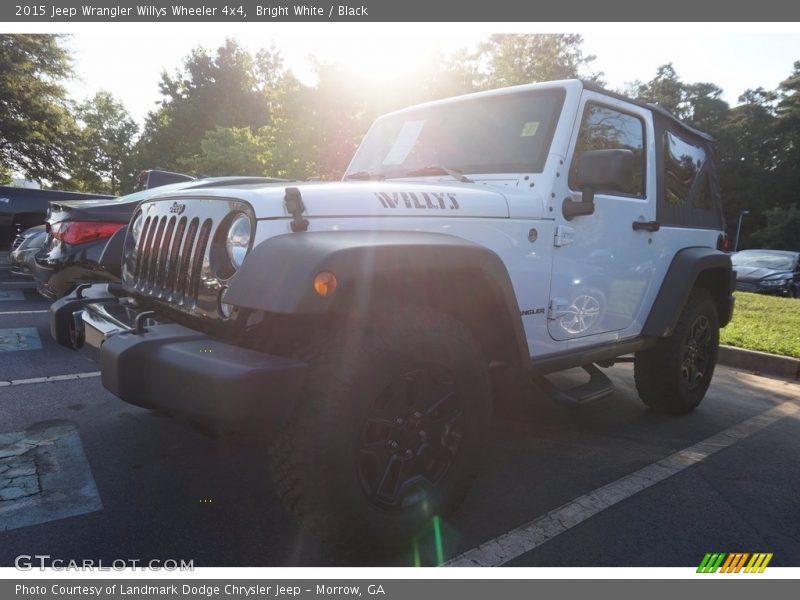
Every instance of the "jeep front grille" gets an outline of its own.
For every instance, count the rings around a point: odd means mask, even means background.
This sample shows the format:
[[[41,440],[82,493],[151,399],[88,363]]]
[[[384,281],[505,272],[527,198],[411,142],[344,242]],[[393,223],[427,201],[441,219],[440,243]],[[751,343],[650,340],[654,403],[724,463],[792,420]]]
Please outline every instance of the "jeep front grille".
[[[252,215],[252,207],[239,199],[170,197],[142,202],[132,222],[140,228],[135,242],[132,235],[133,225],[125,241],[121,281],[130,292],[146,302],[151,300],[169,313],[172,319],[176,313],[206,320],[219,318],[219,297],[233,273],[229,272],[224,239],[232,217],[241,213]]]
[[[131,285],[138,291],[145,295],[159,298],[182,306],[186,305],[191,306],[197,301],[201,275],[213,225],[212,220],[208,217],[201,222],[199,217],[156,215],[146,218],[139,239]]]

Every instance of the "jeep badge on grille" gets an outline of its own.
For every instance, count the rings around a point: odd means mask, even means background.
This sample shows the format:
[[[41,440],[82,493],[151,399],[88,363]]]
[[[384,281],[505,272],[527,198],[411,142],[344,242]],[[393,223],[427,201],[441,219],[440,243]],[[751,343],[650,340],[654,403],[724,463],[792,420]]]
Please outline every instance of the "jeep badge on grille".
[[[180,215],[185,211],[186,205],[184,204],[178,203],[177,201],[171,206],[168,212]]]

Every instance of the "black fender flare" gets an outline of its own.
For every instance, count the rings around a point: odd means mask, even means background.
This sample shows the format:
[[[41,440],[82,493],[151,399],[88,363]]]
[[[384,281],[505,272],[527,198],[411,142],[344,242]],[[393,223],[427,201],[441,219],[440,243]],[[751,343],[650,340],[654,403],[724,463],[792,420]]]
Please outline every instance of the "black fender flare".
[[[717,304],[721,327],[727,325],[731,318],[734,300],[732,295],[735,284],[734,275],[730,256],[718,250],[706,247],[684,248],[676,253],[668,269],[641,333],[646,337],[666,337],[671,335],[692,290],[697,286],[710,290]]]
[[[480,303],[482,307],[490,307],[494,314],[481,314],[482,327],[504,330],[504,343],[513,347],[513,358],[526,366],[530,362],[527,342],[515,293],[507,270],[501,259],[490,249],[456,236],[433,232],[397,231],[326,231],[285,234],[265,240],[254,248],[231,280],[225,298],[228,303],[241,307],[278,314],[297,315],[325,314],[337,309],[337,294],[346,297],[350,309],[368,308],[377,280],[388,281],[412,301],[420,297],[458,288],[468,290],[468,294],[448,295],[450,304]],[[334,272],[338,283],[337,291],[329,297],[321,297],[313,290],[313,278],[322,271]],[[414,288],[422,282],[434,283],[435,290]]]

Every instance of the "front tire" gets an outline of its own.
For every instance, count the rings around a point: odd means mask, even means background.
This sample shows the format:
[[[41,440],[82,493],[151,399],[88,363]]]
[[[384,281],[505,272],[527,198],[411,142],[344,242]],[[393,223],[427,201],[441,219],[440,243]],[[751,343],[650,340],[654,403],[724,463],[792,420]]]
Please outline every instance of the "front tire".
[[[277,490],[288,510],[317,535],[331,542],[359,548],[394,546],[410,540],[436,516],[446,515],[463,499],[474,477],[483,451],[490,413],[490,388],[487,366],[479,348],[466,327],[449,316],[423,307],[410,310],[389,311],[365,324],[353,323],[334,333],[319,334],[302,353],[309,366],[306,387],[293,416],[270,448],[270,466]]]
[[[676,415],[688,413],[698,406],[704,397],[710,384],[717,361],[719,345],[719,320],[716,305],[709,293],[701,289],[695,289],[691,293],[681,316],[673,332],[669,337],[660,339],[655,347],[636,353],[634,363],[634,374],[636,386],[642,401],[654,411]]]

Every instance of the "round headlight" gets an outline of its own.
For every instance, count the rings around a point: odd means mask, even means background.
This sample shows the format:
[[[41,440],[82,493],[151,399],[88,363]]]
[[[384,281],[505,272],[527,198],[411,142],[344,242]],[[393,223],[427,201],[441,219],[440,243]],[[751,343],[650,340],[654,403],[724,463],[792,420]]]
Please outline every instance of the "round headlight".
[[[251,234],[251,222],[248,216],[243,213],[234,218],[228,231],[226,242],[227,253],[233,267],[237,269],[241,266],[247,253],[249,247]]]
[[[140,212],[135,219],[130,229],[132,238],[137,245],[142,231],[144,220],[143,214]]]

